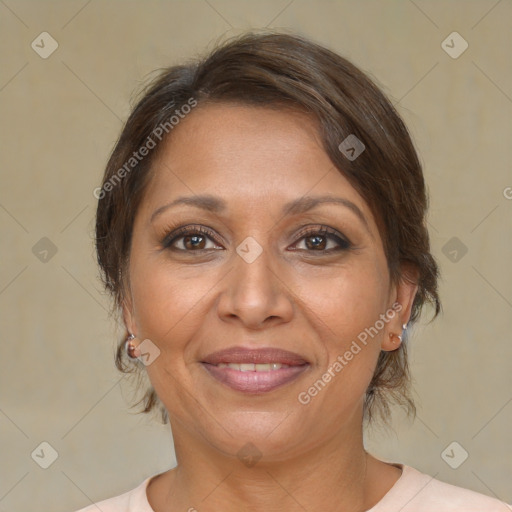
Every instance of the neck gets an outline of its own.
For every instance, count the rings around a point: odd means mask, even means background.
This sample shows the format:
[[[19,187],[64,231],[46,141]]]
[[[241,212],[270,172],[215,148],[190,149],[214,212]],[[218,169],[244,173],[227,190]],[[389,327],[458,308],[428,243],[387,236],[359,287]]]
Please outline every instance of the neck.
[[[172,428],[178,466],[167,473],[148,495],[152,506],[156,512],[180,510],[199,510],[205,512],[222,510],[228,512],[246,510],[271,512],[285,510],[292,512],[338,510],[361,512],[369,509],[379,500],[387,489],[378,488],[370,483],[376,474],[376,464],[381,463],[364,451],[362,429],[357,429],[357,436],[353,431],[341,430],[332,437],[294,455],[270,460],[264,456],[253,465],[249,465],[235,457],[226,456],[201,439],[180,427],[179,423],[172,422]]]

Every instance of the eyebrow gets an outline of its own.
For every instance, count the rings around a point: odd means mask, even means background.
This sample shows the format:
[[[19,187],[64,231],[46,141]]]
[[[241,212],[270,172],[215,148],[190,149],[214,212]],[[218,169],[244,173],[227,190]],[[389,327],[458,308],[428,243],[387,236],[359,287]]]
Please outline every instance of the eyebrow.
[[[361,221],[372,236],[369,224],[365,216],[359,207],[351,201],[345,198],[326,195],[321,196],[304,196],[285,204],[282,210],[283,216],[290,215],[297,215],[308,211],[322,204],[337,204],[345,207],[351,210]],[[150,222],[165,211],[173,207],[184,204],[219,214],[223,212],[227,209],[227,203],[221,199],[211,195],[196,195],[194,196],[183,196],[176,199],[171,202],[160,207],[154,211],[150,218]]]

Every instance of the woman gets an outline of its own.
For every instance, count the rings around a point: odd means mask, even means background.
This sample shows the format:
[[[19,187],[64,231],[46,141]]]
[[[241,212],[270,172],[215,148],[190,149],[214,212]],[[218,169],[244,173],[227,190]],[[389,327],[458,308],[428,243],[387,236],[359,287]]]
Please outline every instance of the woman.
[[[116,363],[121,371],[147,372],[150,385],[143,399],[145,413],[158,408],[171,425],[178,467],[146,479],[134,490],[96,504],[104,512],[234,511],[253,510],[380,512],[510,511],[506,504],[485,495],[438,481],[405,464],[383,462],[365,451],[362,434],[363,422],[389,418],[389,402],[401,403],[412,416],[416,412],[408,390],[407,332],[427,302],[434,306],[434,317],[442,310],[437,291],[438,266],[430,253],[425,217],[427,200],[422,170],[406,128],[388,100],[364,74],[345,59],[299,36],[249,33],[230,41],[199,62],[167,69],[148,88],[130,116],[107,165],[102,187],[97,190],[97,252],[105,283],[123,317],[127,338],[119,344]],[[81,511],[97,510],[95,504]]]

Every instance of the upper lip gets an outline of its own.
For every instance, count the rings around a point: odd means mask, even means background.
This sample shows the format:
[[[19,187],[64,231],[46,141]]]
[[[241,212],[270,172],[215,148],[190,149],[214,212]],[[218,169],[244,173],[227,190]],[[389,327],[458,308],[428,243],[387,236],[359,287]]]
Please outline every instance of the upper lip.
[[[256,364],[275,363],[285,364],[291,366],[296,366],[309,363],[298,354],[285,350],[274,348],[265,348],[251,349],[240,346],[236,346],[211,353],[205,357],[202,362],[215,365],[222,363],[252,363]]]

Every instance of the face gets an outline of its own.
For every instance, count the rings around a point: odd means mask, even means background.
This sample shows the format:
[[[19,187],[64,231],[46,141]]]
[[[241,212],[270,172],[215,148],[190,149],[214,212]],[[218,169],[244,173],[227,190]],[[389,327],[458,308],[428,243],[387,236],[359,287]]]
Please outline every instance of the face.
[[[174,435],[185,435],[224,453],[235,454],[249,440],[270,459],[291,456],[344,433],[354,433],[361,428],[363,400],[381,350],[394,350],[399,346],[388,337],[390,332],[401,334],[403,322],[407,322],[416,288],[407,284],[391,285],[378,227],[367,204],[336,168],[322,148],[314,121],[304,114],[261,107],[219,104],[198,107],[173,129],[172,137],[154,164],[152,177],[135,219],[129,267],[129,284],[124,305],[126,327],[155,354],[146,368],[153,387],[168,410]],[[339,202],[315,202],[310,198],[331,197]],[[196,200],[208,195],[202,202],[174,201],[184,197]]]

